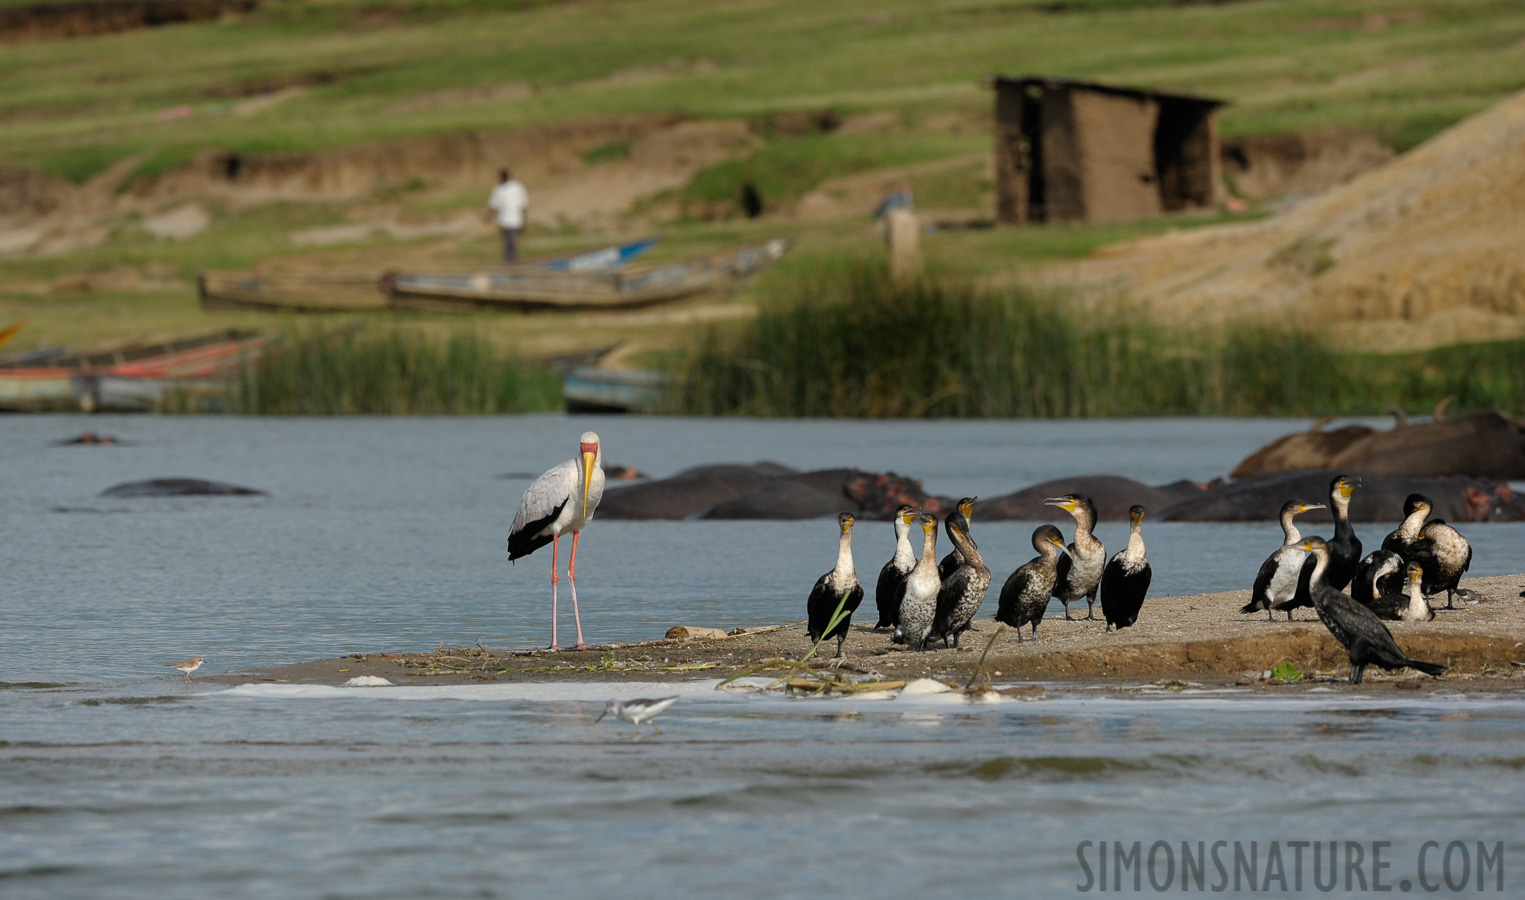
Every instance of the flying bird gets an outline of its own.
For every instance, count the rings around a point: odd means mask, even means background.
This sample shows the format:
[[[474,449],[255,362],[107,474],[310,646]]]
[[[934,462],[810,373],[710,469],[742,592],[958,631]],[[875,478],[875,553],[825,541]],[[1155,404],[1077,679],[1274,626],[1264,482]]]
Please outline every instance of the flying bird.
[[[574,538],[567,572],[571,590],[578,641],[573,649],[585,649],[575,586],[575,562],[580,532],[592,518],[601,499],[605,483],[600,440],[597,434],[591,431],[581,434],[579,456],[557,465],[537,478],[525,492],[510,529],[507,546],[510,562],[526,556],[549,543],[553,548],[551,580],[552,594],[552,650],[559,650],[557,630],[557,602],[559,535],[570,532]]]

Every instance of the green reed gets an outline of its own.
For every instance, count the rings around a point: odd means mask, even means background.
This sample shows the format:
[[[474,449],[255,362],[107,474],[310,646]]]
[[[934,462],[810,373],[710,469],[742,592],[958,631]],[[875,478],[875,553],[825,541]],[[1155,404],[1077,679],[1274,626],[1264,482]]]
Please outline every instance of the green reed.
[[[678,363],[673,410],[691,414],[871,417],[1093,417],[1149,415],[1295,415],[1379,413],[1389,405],[1426,410],[1445,395],[1456,395],[1455,409],[1519,408],[1525,400],[1525,341],[1387,355],[1340,351],[1310,334],[1260,325],[1200,328],[1161,324],[1129,312],[1082,310],[1063,298],[1014,289],[985,290],[958,278],[930,278],[898,285],[873,268],[812,272],[789,286],[789,299],[766,302],[756,321],[740,328],[708,330]]]
[[[563,406],[559,376],[545,368],[527,365],[494,349],[490,342],[474,332],[462,331],[445,338],[395,328],[387,331],[310,332],[289,334],[274,342],[259,360],[246,367],[223,405],[231,413],[282,415],[431,414],[486,414],[553,410]]]

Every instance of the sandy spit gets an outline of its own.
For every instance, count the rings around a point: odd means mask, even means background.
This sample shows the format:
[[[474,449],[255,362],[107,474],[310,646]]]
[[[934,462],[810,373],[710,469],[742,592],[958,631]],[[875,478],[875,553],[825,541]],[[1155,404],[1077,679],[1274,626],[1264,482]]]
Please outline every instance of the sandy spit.
[[[897,681],[929,676],[963,684],[971,678],[988,643],[981,676],[1000,682],[1044,681],[1116,684],[1191,682],[1284,687],[1268,673],[1284,661],[1304,673],[1300,685],[1343,683],[1349,671],[1347,655],[1308,608],[1296,611],[1297,621],[1239,614],[1249,591],[1148,598],[1137,626],[1109,635],[1101,622],[1052,616],[1044,620],[1035,642],[993,622],[994,598],[989,598],[974,630],[964,635],[962,648],[910,652],[890,643],[888,632],[874,632],[872,602],[861,608],[845,647],[847,671]],[[339,685],[359,676],[380,676],[396,684],[456,684],[499,681],[651,681],[725,677],[777,658],[799,659],[811,648],[802,623],[748,629],[719,640],[662,639],[635,643],[597,645],[582,651],[472,647],[416,652],[375,652],[283,665],[244,674],[210,676],[204,680],[226,683],[262,682]],[[1481,598],[1424,624],[1387,622],[1398,644],[1413,658],[1449,663],[1450,668],[1441,679],[1369,669],[1363,689],[1502,690],[1525,687],[1525,574],[1464,580]],[[824,645],[819,663],[828,664],[832,648]]]

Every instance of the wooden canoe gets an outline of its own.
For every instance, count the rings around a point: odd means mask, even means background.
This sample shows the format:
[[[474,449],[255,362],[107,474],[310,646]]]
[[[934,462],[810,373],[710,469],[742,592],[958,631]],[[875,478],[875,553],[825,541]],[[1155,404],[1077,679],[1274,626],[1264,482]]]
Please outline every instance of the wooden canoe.
[[[373,271],[334,271],[318,273],[260,274],[250,272],[204,271],[198,275],[198,290],[203,308],[212,310],[295,312],[350,312],[387,309],[388,303],[386,295],[394,275],[378,275]],[[658,235],[584,251],[526,260],[503,269],[508,272],[522,269],[555,273],[561,278],[576,273],[590,273],[617,269],[648,251],[663,239]],[[472,273],[463,273],[458,277],[470,277]]]
[[[266,339],[255,331],[229,330],[170,342],[131,345],[85,354],[51,352],[0,360],[0,409],[14,411],[72,410],[93,411],[137,411],[155,408],[169,390],[201,391],[229,381],[243,364],[262,354]]]
[[[777,239],[706,254],[667,264],[606,272],[551,272],[516,268],[467,274],[398,274],[389,280],[389,302],[393,307],[435,311],[470,311],[478,309],[587,311],[632,309],[695,296],[724,292],[773,265],[789,247],[788,240]]]
[[[648,413],[660,410],[672,380],[666,373],[646,371],[603,370],[589,367],[578,367],[563,375],[562,384],[566,411],[570,413]]]

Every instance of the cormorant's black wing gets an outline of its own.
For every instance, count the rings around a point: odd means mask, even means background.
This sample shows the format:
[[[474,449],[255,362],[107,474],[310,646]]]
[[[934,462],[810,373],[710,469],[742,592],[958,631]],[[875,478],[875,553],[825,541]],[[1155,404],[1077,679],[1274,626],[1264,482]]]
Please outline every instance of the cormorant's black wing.
[[[1057,573],[1054,586],[1051,595],[1062,600],[1068,597],[1070,593],[1068,583],[1073,561],[1069,553],[1060,553],[1057,562]],[[1067,548],[1073,553],[1073,543]]]
[[[875,628],[894,627],[899,623],[899,603],[897,587],[904,582],[906,575],[902,574],[894,566],[894,561],[892,558],[881,570],[876,583],[876,605],[879,618]]]
[[[829,585],[830,572],[819,578],[813,587],[807,601],[808,625],[808,633],[812,641],[819,640],[826,628],[840,598],[832,595]]]
[[[1272,553],[1263,563],[1258,572],[1252,588],[1252,596],[1250,602],[1239,611],[1242,613],[1250,613],[1270,609],[1269,587],[1277,568],[1277,553]]]
[[[1004,583],[998,602],[998,610],[995,618],[999,621],[1014,627],[1019,625],[1020,601],[1027,588],[1031,575],[1030,563],[1016,570]]]

